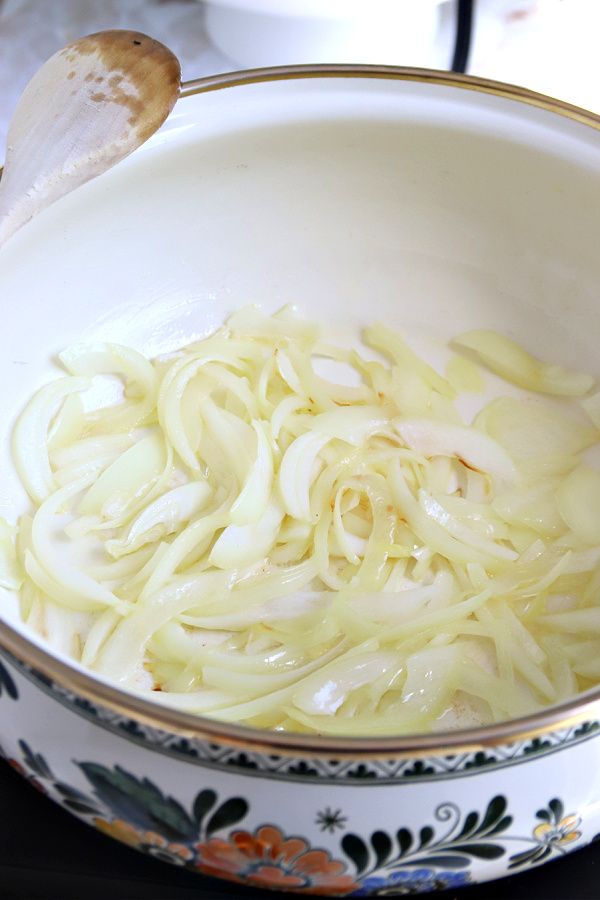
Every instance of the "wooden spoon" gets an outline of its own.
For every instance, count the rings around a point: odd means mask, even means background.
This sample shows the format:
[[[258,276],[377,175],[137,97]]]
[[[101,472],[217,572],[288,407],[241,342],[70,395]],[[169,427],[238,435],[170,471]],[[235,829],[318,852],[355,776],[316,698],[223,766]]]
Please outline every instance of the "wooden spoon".
[[[27,85],[13,115],[8,130],[6,160],[0,183],[0,246],[17,230],[45,207],[87,181],[99,175],[127,156],[151,136],[167,118],[178,96],[181,80],[180,62],[169,49],[146,35],[132,31],[115,30],[96,33],[80,39],[62,49],[48,60]]]

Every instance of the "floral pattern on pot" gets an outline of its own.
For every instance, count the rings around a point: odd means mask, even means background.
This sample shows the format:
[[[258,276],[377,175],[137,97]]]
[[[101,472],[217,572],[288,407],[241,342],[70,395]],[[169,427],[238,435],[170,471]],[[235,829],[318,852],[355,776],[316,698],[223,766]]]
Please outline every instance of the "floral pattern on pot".
[[[286,836],[277,826],[265,825],[252,832],[235,830],[226,839],[216,834],[232,828],[247,815],[250,806],[243,797],[231,797],[220,802],[216,792],[208,788],[197,793],[190,812],[173,797],[167,796],[149,779],[136,777],[119,766],[111,768],[91,762],[76,763],[93,788],[93,797],[85,794],[54,778],[43,756],[34,752],[25,741],[19,741],[23,762],[9,759],[9,763],[40,790],[93,825],[101,832],[153,857],[205,874],[251,885],[282,889],[299,893],[344,896],[353,892],[359,887],[354,878],[346,873],[347,863],[332,859],[328,851],[313,847],[303,838]]]
[[[393,896],[414,895],[436,891],[457,889],[473,883],[469,873],[438,870],[431,868],[418,868],[394,872],[385,876],[373,876],[365,878],[360,889],[351,896],[357,897],[380,896]]]
[[[127,845],[168,863],[183,866],[195,857],[192,850],[184,844],[170,841],[162,835],[152,831],[141,831],[122,819],[116,819],[109,821],[96,817],[92,822],[99,831]]]
[[[491,799],[483,816],[473,810],[464,817],[456,804],[442,803],[435,812],[435,818],[446,827],[441,837],[437,837],[434,827],[424,825],[416,836],[407,828],[401,826],[393,836],[384,831],[374,831],[367,840],[353,833],[346,834],[341,841],[343,851],[355,865],[357,876],[363,879],[363,891],[357,896],[363,896],[384,884],[409,885],[422,884],[421,891],[444,887],[455,887],[468,882],[468,877],[454,878],[456,870],[467,870],[474,860],[495,860],[505,855],[507,849],[496,838],[506,832],[512,824],[512,816],[506,814],[507,806],[506,798],[500,795]]]
[[[529,850],[514,855],[510,858],[509,869],[515,868],[524,864],[541,862],[551,855],[555,850],[563,854],[567,853],[566,846],[581,838],[581,832],[577,830],[581,822],[581,816],[572,814],[564,816],[564,808],[562,802],[556,798],[549,802],[548,807],[537,812],[536,817],[542,821],[533,831],[534,846]]]
[[[343,851],[354,863],[361,887],[355,896],[381,895],[386,893],[415,894],[436,890],[453,889],[470,883],[469,870],[474,860],[495,860],[507,854],[506,842],[515,840],[530,845],[526,850],[510,857],[508,869],[541,863],[556,852],[564,854],[566,846],[580,839],[582,835],[577,829],[582,818],[575,814],[564,815],[564,804],[557,798],[550,800],[547,807],[535,813],[541,823],[533,829],[531,837],[518,836],[508,832],[514,820],[507,812],[507,799],[499,795],[491,800],[483,816],[473,811],[464,816],[455,804],[441,804],[435,812],[437,820],[447,824],[445,835],[436,839],[434,827],[428,826],[421,828],[418,837],[406,828],[400,828],[393,836],[383,831],[375,831],[367,841],[355,834],[346,834],[341,842]]]
[[[97,804],[82,792],[54,778],[53,774],[43,756],[33,751],[25,741],[21,740],[19,744],[22,755],[21,762],[2,754],[10,766],[21,775],[35,788],[40,792],[51,797],[72,813],[81,817],[98,813]]]
[[[328,852],[321,849],[313,849],[306,840],[298,837],[285,837],[279,829],[271,825],[265,825],[253,832],[237,831],[230,835],[229,840],[213,839],[206,843],[197,843],[198,862],[194,865],[201,873],[248,884],[301,893],[318,894],[328,896],[343,896],[356,891],[357,885],[353,877],[345,874],[347,866],[342,862],[332,860]]]
[[[265,823],[251,830],[239,827],[250,811],[250,802],[239,796],[221,798],[210,787],[199,791],[189,808],[164,792],[148,778],[139,778],[117,765],[111,767],[88,761],[75,763],[90,785],[90,794],[56,779],[43,756],[20,740],[21,760],[7,759],[10,764],[41,791],[107,835],[156,858],[204,874],[251,886],[283,890],[299,894],[358,897],[417,894],[462,887],[481,879],[481,870],[474,879],[474,865],[505,857],[517,842],[526,849],[509,856],[508,869],[514,870],[543,862],[554,855],[567,853],[582,837],[580,816],[574,812],[565,813],[564,803],[556,797],[536,813],[530,836],[513,833],[507,798],[499,794],[491,799],[484,811],[463,813],[455,803],[441,803],[433,813],[437,826],[423,825],[416,833],[403,826],[391,833],[379,829],[366,837],[349,832],[340,837],[340,858],[302,836],[288,834],[276,823]],[[316,813],[315,822],[330,833],[347,828],[343,810],[328,807]]]

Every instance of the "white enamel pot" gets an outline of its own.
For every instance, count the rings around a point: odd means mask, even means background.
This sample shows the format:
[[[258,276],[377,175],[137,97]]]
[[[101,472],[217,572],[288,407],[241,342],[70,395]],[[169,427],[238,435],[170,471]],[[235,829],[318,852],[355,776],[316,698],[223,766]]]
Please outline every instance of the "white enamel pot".
[[[57,372],[52,360],[68,344],[91,338],[127,343],[151,356],[203,336],[241,304],[258,301],[269,312],[290,301],[346,336],[379,317],[431,355],[451,336],[468,328],[490,327],[518,339],[533,335],[547,358],[598,373],[600,257],[596,248],[600,205],[600,118],[521,89],[435,71],[340,66],[262,70],[190,82],[163,130],[118,167],[55,204],[19,232],[0,252],[0,281],[4,307],[0,407],[3,426],[1,511],[10,519],[26,505],[9,457],[9,432],[28,395]],[[600,831],[600,691],[526,719],[458,732],[409,738],[325,739],[228,726],[167,709],[93,678],[51,650],[19,622],[14,596],[0,599],[0,742],[2,753],[57,802],[107,834],[192,870],[260,887],[336,896],[452,889],[527,869],[585,845]]]

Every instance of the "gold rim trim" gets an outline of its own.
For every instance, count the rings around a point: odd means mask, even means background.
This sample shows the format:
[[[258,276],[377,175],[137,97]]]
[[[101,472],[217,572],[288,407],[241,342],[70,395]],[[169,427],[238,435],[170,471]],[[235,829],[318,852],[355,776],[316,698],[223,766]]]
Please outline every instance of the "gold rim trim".
[[[360,64],[313,64],[309,65],[268,67],[225,73],[188,81],[181,86],[180,98],[227,88],[264,82],[318,78],[368,78],[420,82],[471,90],[517,101],[553,112],[600,130],[600,115],[563,101],[518,85],[514,85],[483,78],[440,70],[412,67],[404,67]]]
[[[369,738],[329,737],[265,731],[241,725],[227,724],[155,704],[141,695],[127,693],[112,685],[95,679],[87,672],[63,662],[32,642],[10,625],[0,621],[0,645],[16,658],[66,689],[85,699],[157,729],[182,736],[278,755],[359,760],[438,756],[482,750],[530,739],[600,717],[600,689],[537,713],[493,725],[437,734]],[[180,98],[222,89],[262,82],[316,78],[370,78],[427,83],[476,91],[520,102],[555,113],[600,130],[600,116],[568,103],[519,86],[445,71],[406,67],[367,65],[318,65],[261,68],[221,74],[187,82],[182,85]]]

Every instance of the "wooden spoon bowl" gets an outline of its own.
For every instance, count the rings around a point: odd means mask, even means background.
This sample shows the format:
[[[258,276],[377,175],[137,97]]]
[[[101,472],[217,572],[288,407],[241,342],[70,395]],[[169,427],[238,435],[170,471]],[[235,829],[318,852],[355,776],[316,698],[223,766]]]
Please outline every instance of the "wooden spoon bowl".
[[[7,139],[6,161],[0,184],[0,245],[37,213],[64,195],[115,165],[148,139],[163,123],[174,106],[180,90],[181,70],[178,59],[167,47],[144,34],[132,31],[114,30],[89,35],[70,44],[51,57],[28,83],[11,119]]]

